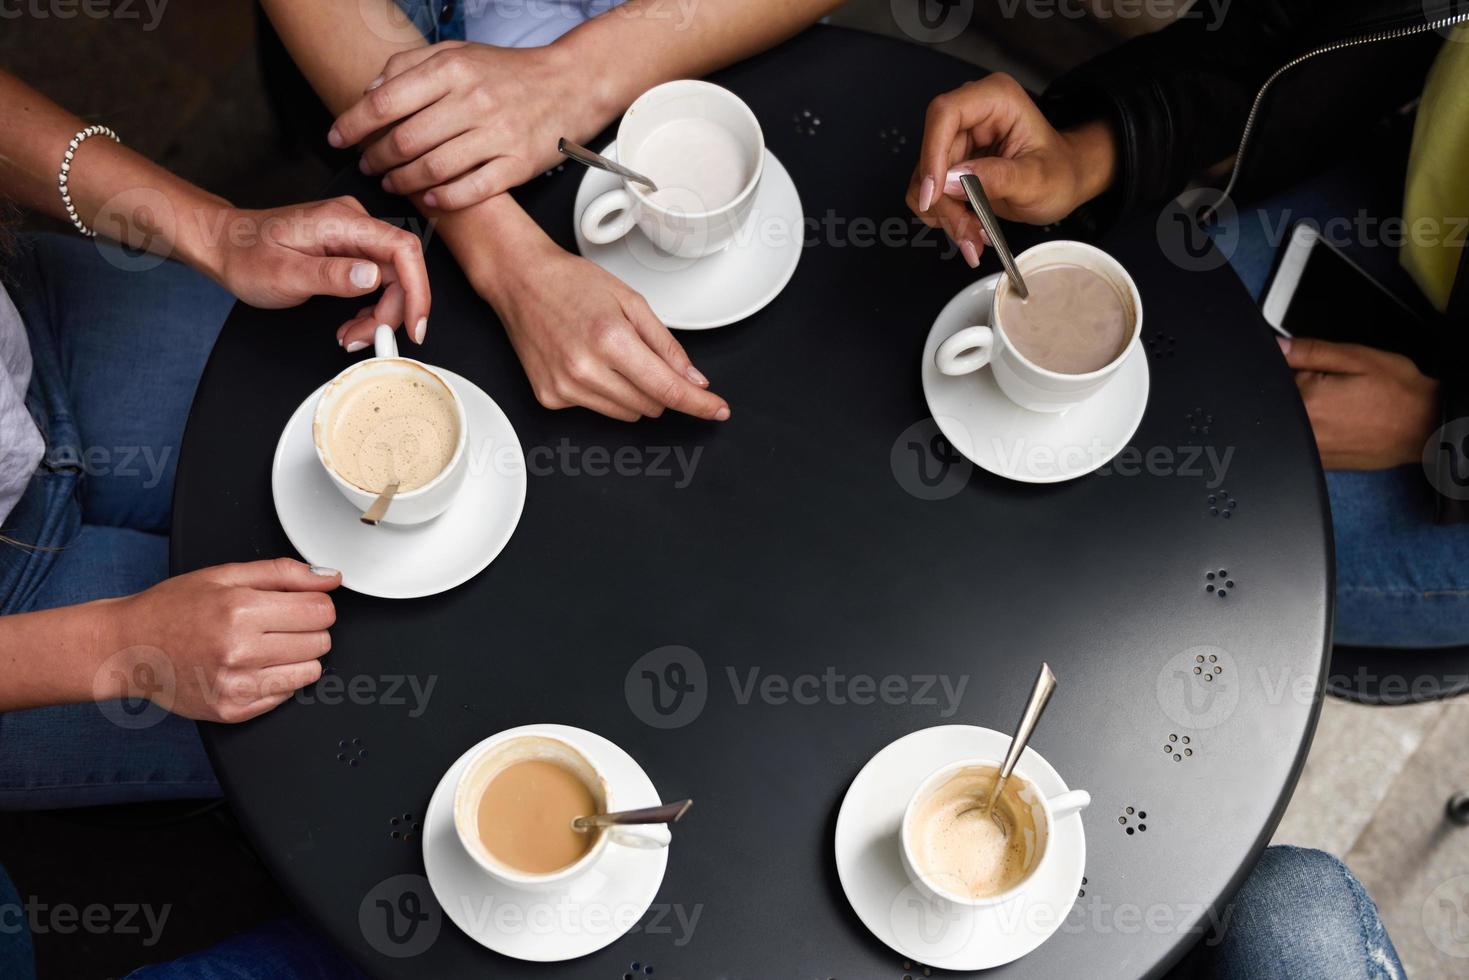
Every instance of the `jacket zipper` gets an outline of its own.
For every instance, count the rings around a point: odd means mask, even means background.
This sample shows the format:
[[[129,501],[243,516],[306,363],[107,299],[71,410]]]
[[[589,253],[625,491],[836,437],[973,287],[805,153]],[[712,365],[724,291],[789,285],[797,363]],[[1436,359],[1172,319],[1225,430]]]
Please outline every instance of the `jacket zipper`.
[[[1218,201],[1201,216],[1201,223],[1208,221],[1223,202],[1229,198],[1238,179],[1246,150],[1265,96],[1272,85],[1279,77],[1300,64],[1323,54],[1384,41],[1400,39],[1469,22],[1469,13],[1462,13],[1419,24],[1348,38],[1317,47],[1298,56],[1284,64],[1269,76],[1258,91],[1246,120],[1230,177]]]

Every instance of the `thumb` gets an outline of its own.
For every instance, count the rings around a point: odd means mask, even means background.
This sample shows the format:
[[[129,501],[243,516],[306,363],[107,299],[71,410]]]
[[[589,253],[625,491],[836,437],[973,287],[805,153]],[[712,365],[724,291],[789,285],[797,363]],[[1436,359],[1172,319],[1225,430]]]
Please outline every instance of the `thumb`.
[[[225,585],[240,586],[265,591],[303,592],[308,591],[327,592],[341,585],[341,573],[337,570],[307,564],[288,558],[282,557],[251,562],[221,565],[213,569],[215,579]]]
[[[1303,337],[1290,338],[1276,337],[1289,366],[1294,370],[1318,371],[1327,373],[1350,374],[1363,373],[1367,367],[1361,355],[1359,345],[1344,344]]]
[[[963,201],[967,199],[959,180],[962,175],[967,173],[977,176],[993,204],[1014,194],[1021,182],[1020,170],[1015,161],[1009,158],[994,156],[987,156],[964,161],[951,167],[946,176],[943,194]]]
[[[358,258],[307,255],[299,253],[289,265],[287,276],[298,291],[305,295],[326,295],[342,297],[357,297],[373,292],[382,284],[383,277],[377,263]]]

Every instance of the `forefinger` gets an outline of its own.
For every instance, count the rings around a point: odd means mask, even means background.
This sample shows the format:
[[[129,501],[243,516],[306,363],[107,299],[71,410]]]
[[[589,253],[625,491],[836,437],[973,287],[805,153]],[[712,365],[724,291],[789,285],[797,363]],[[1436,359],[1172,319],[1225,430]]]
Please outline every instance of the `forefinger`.
[[[384,82],[376,88],[365,93],[359,100],[337,117],[327,136],[330,145],[339,148],[356,144],[374,132],[408,116],[437,101],[447,93],[448,85],[442,75],[429,69],[430,59]]]

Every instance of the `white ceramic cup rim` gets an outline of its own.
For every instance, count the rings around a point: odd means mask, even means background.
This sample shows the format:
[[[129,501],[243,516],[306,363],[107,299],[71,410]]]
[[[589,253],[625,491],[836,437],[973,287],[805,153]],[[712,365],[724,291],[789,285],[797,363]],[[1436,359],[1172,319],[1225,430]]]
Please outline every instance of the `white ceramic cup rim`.
[[[476,833],[467,833],[461,817],[466,811],[469,780],[482,760],[489,754],[504,751],[506,746],[518,741],[555,743],[579,758],[595,776],[600,784],[604,809],[611,806],[611,787],[605,775],[580,746],[561,736],[530,733],[510,736],[483,745],[468,761],[458,780],[455,792],[453,811],[455,828],[462,847],[487,873],[508,883],[536,886],[550,885],[579,875],[599,858],[608,844],[609,835],[605,827],[596,830],[593,845],[576,861],[553,872],[535,873],[520,871],[491,856]],[[489,783],[478,786],[478,794],[482,795]],[[478,813],[478,795],[471,810]]]
[[[1116,370],[1140,342],[1141,328],[1141,300],[1135,282],[1119,261],[1106,252],[1086,243],[1069,240],[1051,240],[1035,245],[1016,256],[1015,261],[1022,275],[1026,272],[1025,265],[1040,262],[1044,252],[1060,250],[1080,250],[1093,260],[1095,264],[1072,260],[1069,264],[1080,265],[1105,278],[1111,286],[1125,294],[1120,297],[1129,306],[1130,332],[1129,339],[1117,356],[1102,367],[1086,373],[1069,373],[1059,372],[1040,366],[1024,356],[1005,334],[999,315],[1001,298],[1013,288],[1006,273],[1001,272],[997,281],[991,307],[990,327],[1000,338],[1004,350],[1029,369],[1046,378],[1056,380],[1087,381],[1099,379]]]
[[[329,463],[322,442],[323,422],[322,413],[326,405],[328,395],[337,387],[347,383],[349,378],[356,373],[383,369],[398,361],[427,374],[447,391],[454,406],[458,425],[458,435],[455,450],[450,459],[433,479],[412,490],[394,494],[394,501],[410,500],[430,492],[448,477],[465,453],[468,433],[467,416],[462,400],[451,384],[430,366],[415,359],[396,354],[391,356],[371,356],[347,367],[336,375],[323,389],[313,414],[312,437],[317,456],[323,467],[337,480],[359,492],[371,495],[378,492],[362,487],[348,479]]]
[[[982,758],[970,758],[946,764],[933,771],[916,788],[905,808],[899,832],[901,847],[909,867],[921,880],[923,886],[944,900],[968,907],[986,907],[1004,903],[1019,895],[1037,876],[1052,853],[1051,840],[1055,825],[1049,801],[1036,782],[1024,774],[1019,763],[1011,773],[1009,780],[1019,779],[1038,801],[1044,823],[1044,845],[1041,853],[1027,874],[1010,888],[991,896],[977,897],[955,893],[936,884],[927,877],[911,850],[909,833],[914,812],[919,801],[924,799],[940,780],[946,780],[962,770],[974,768],[990,768],[997,771],[1003,766],[1001,761]]]
[[[721,86],[702,80],[684,79],[662,83],[644,92],[629,108],[628,113],[659,90],[670,87],[695,87],[705,89],[716,97],[729,99],[752,125],[759,140],[754,167],[746,183],[735,197],[719,207],[699,212],[682,211],[662,206],[651,200],[642,183],[621,177],[623,186],[641,205],[660,216],[687,219],[707,218],[729,212],[737,207],[754,192],[762,176],[765,153],[763,130],[758,119],[746,103],[731,91]],[[626,163],[626,150],[620,121],[617,140],[619,159]]]

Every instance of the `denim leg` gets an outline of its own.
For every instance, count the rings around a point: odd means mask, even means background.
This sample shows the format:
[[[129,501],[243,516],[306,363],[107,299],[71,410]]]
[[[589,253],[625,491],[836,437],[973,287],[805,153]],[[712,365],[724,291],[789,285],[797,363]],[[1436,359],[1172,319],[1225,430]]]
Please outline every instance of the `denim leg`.
[[[34,954],[27,922],[26,910],[18,893],[2,867],[0,867],[0,976],[12,980],[36,980]]]
[[[168,799],[213,798],[221,794],[193,721],[152,708],[118,702],[62,705],[0,714],[0,809],[50,809]],[[41,609],[65,606],[97,598],[132,594],[160,581],[167,573],[167,538],[125,528],[83,525],[71,543],[54,557],[44,584],[30,608]]]
[[[1336,642],[1359,646],[1425,648],[1460,645],[1469,639],[1469,525],[1434,525],[1434,498],[1419,466],[1373,471],[1333,471],[1327,473],[1337,557]]]
[[[143,967],[128,974],[124,980],[362,980],[362,975],[332,946],[308,927],[294,919],[281,919],[240,934],[204,950],[167,963]]]
[[[169,530],[174,476],[185,422],[202,369],[234,300],[223,288],[180,263],[130,255],[116,246],[74,236],[37,235],[27,239],[15,300],[32,335],[43,325],[55,350],[78,440],[76,448],[48,444],[52,464],[68,462],[82,469],[82,520],[166,534]],[[56,453],[79,453],[78,459],[57,460]]]
[[[1268,847],[1232,903],[1227,908],[1222,933],[1200,943],[1170,976],[1221,980],[1401,980],[1405,973],[1375,906],[1351,872],[1338,859],[1319,851],[1287,846]]]

